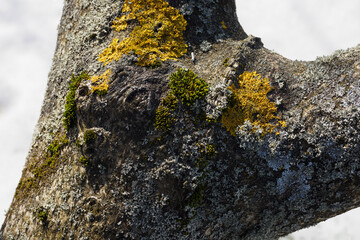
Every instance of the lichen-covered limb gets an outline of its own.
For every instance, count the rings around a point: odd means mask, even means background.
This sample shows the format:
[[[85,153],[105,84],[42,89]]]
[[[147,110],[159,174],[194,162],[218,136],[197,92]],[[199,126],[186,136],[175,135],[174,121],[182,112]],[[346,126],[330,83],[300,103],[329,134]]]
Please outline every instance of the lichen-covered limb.
[[[113,42],[109,23],[120,10],[118,1],[66,1],[60,27],[57,47],[39,122],[34,135],[34,139],[17,193],[8,212],[0,234],[5,239],[221,239],[274,239],[301,228],[306,227],[360,205],[359,123],[360,93],[360,46],[309,62],[291,61],[263,48],[260,38],[247,37],[236,20],[234,0],[173,0],[168,3],[180,12],[189,24],[183,38],[192,43],[196,64],[186,54],[178,62],[168,61],[158,68],[150,69],[134,64],[133,60],[125,57],[110,65],[111,81],[103,81],[106,74],[95,79],[102,89],[109,89],[108,93],[100,97],[90,91],[89,81],[82,81],[71,94],[71,109],[76,115],[70,128],[65,129],[63,122],[72,74],[104,72],[96,61],[98,54]],[[277,117],[287,124],[265,134],[250,122],[258,117],[251,115],[237,127],[234,136],[220,122],[224,109],[229,107],[230,84],[238,84],[238,76],[245,72],[256,72],[269,79],[273,89],[266,94],[270,102],[275,104]],[[170,77],[180,69],[189,69],[207,83],[189,75],[199,88],[186,88],[187,92],[178,91],[181,84],[169,85]],[[58,148],[56,135],[65,133],[68,141]],[[115,40],[109,50],[109,56],[114,52],[120,40]],[[125,23],[116,26],[123,30]],[[178,74],[183,81],[186,74]],[[46,211],[46,217],[37,215]]]
[[[336,51],[332,56],[320,57],[311,62],[291,61],[265,49],[248,51],[244,49],[240,58],[246,59],[245,71],[255,70],[270,79],[275,89],[269,96],[277,103],[277,107],[282,113],[281,118],[286,122],[287,126],[278,136],[266,138],[260,143],[249,139],[245,139],[242,146],[249,151],[253,151],[255,155],[264,161],[269,168],[276,173],[277,177],[274,188],[279,203],[272,206],[279,209],[278,215],[286,216],[288,224],[274,223],[274,228],[283,225],[285,229],[295,230],[306,227],[360,205],[360,144],[360,45],[351,49]],[[266,210],[266,213],[275,212]]]

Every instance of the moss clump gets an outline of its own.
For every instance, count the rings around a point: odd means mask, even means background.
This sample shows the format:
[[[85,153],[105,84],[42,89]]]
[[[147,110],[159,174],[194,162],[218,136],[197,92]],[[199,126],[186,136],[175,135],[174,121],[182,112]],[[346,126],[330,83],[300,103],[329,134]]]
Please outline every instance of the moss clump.
[[[158,130],[170,130],[175,121],[175,119],[172,114],[170,109],[167,107],[163,105],[160,105],[157,110],[156,113],[155,121],[155,125]]]
[[[94,131],[90,129],[91,130],[86,130],[84,134],[84,140],[85,144],[87,144],[91,143],[96,139],[96,135],[95,131]]]
[[[82,141],[78,139],[77,139],[75,143],[76,147],[81,148],[82,146]]]
[[[62,147],[62,146],[58,140],[54,140],[48,147],[48,151],[47,156],[49,158],[57,158],[60,154],[60,147]]]
[[[162,130],[170,130],[175,121],[175,119],[173,115],[173,112],[177,109],[178,105],[178,100],[172,91],[164,98],[163,98],[161,103],[156,112],[155,125],[157,129]]]
[[[43,177],[52,169],[53,169],[56,162],[60,154],[60,150],[62,146],[63,147],[58,140],[55,140],[48,146],[47,151],[46,158],[45,163],[44,163],[40,166],[32,170],[35,179],[38,178],[38,179]]]
[[[192,106],[195,102],[197,100],[203,99],[209,92],[209,85],[202,79],[197,77],[197,75],[190,70],[178,69],[178,71],[174,73],[170,77],[170,81],[169,86],[173,93],[181,102],[184,106],[188,107]]]
[[[228,66],[229,58],[228,58],[224,59],[224,60],[222,65],[226,67]]]
[[[174,73],[170,77],[170,81],[169,86],[171,90],[165,98],[163,98],[156,112],[155,123],[156,128],[160,130],[170,130],[175,121],[175,113],[176,109],[180,106],[185,107],[188,112],[189,108],[194,105],[195,102],[204,98],[209,90],[209,86],[203,79],[199,78],[190,70],[179,69]],[[194,121],[197,122],[198,119],[205,119],[205,115],[202,113],[195,115]]]
[[[105,49],[99,57],[99,61],[104,63],[105,65],[113,61],[119,60],[123,54],[128,54],[133,53],[138,56],[138,65],[145,66],[152,66],[157,65],[161,62],[171,59],[175,60],[184,55],[187,51],[187,46],[183,39],[183,33],[186,28],[187,22],[177,9],[171,7],[167,1],[161,0],[131,0],[125,1],[122,9],[123,15],[115,19],[112,27],[117,31],[122,31],[126,29],[130,21],[136,22],[137,24],[128,38],[121,41],[115,37],[109,47]]]
[[[64,136],[59,140],[55,140],[47,147],[47,151],[45,155],[45,157],[41,165],[37,167],[33,166],[35,165],[30,165],[30,168],[32,168],[31,172],[33,176],[26,179],[21,179],[17,189],[17,194],[19,190],[24,190],[25,192],[32,188],[37,186],[40,180],[44,179],[47,176],[54,171],[54,169],[58,161],[57,161],[61,153],[61,149],[69,143],[69,140],[64,137],[66,136]]]
[[[89,164],[89,160],[87,159],[83,156],[81,156],[79,160],[80,163],[86,166]]]
[[[37,212],[37,218],[44,224],[46,223],[48,219],[48,215],[47,211],[43,208],[40,208]]]
[[[172,111],[175,111],[177,107],[178,103],[178,100],[174,94],[173,90],[172,92],[171,90],[170,92],[164,99],[163,97],[162,104],[162,105],[168,108]]]
[[[205,148],[205,156],[208,157],[213,157],[216,153],[215,146],[212,144],[207,144]]]
[[[59,142],[61,146],[64,146],[69,144],[70,142],[69,138],[68,140],[66,136],[67,135],[63,135],[60,139],[60,142]]]
[[[76,76],[72,75],[71,80],[69,87],[69,92],[67,96],[66,97],[65,107],[65,111],[63,115],[64,116],[63,123],[66,130],[68,130],[73,127],[76,123],[76,109],[75,94],[80,84],[83,80],[87,80],[91,77],[85,72],[82,72],[80,75]]]
[[[260,129],[262,132],[262,136],[267,133],[271,133],[277,126],[285,126],[285,122],[279,120],[279,118],[275,114],[277,110],[274,103],[267,98],[267,95],[272,88],[268,78],[263,78],[255,72],[245,72],[238,77],[239,89],[233,85],[228,88],[232,91],[233,95],[229,102],[228,107],[223,113],[221,122],[232,135],[236,135],[236,129],[247,121],[249,121],[255,128],[253,129]]]

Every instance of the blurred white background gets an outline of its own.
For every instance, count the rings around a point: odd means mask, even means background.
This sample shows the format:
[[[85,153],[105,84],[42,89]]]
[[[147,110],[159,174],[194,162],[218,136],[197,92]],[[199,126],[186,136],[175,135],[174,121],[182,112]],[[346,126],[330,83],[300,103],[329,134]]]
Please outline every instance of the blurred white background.
[[[61,15],[63,0],[1,0],[0,7],[0,127],[0,225],[4,221],[5,210],[9,207],[17,185],[20,179],[26,156],[29,149],[33,130],[39,116],[48,76],[56,44],[57,28]]]
[[[27,153],[29,149],[33,131],[39,115],[42,102],[44,96],[47,78],[56,44],[57,28],[60,19],[63,1],[59,0],[2,0],[0,6],[0,144],[0,226],[4,220],[5,213],[10,204],[22,171]],[[246,32],[262,38],[266,48],[273,50],[290,59],[307,60],[313,60],[318,56],[330,54],[337,49],[342,49],[355,46],[360,43],[360,0],[344,0],[340,1],[330,0],[253,0],[249,1],[237,0],[237,11],[240,22]],[[360,239],[360,228],[357,227],[360,221],[360,209],[356,209],[338,217],[329,220],[314,227],[294,233],[283,239],[306,240],[351,240]]]

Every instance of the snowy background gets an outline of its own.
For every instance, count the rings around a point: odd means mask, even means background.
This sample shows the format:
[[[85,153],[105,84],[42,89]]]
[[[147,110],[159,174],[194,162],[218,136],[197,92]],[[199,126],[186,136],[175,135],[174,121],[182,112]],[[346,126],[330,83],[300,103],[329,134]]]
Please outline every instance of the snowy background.
[[[60,19],[63,0],[2,0],[0,6],[0,145],[0,227],[4,219],[5,214],[10,204],[23,169],[35,125],[39,116],[42,102],[44,96],[47,78],[56,44],[57,28]],[[246,32],[262,38],[266,48],[273,50],[290,59],[313,60],[318,56],[330,54],[337,49],[343,49],[355,46],[360,43],[360,0],[304,0],[300,1],[296,0],[237,0],[237,11],[240,22]],[[360,229],[358,225],[360,221],[360,209],[356,209],[310,228],[295,233],[283,239],[290,240],[353,240],[360,239]]]

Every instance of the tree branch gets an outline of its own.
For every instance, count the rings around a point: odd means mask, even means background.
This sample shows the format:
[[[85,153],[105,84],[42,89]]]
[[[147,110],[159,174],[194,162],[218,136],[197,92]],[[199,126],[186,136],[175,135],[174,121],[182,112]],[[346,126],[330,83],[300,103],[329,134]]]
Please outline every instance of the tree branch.
[[[61,239],[274,239],[359,206],[359,166],[360,46],[309,62],[292,61],[264,48],[260,39],[246,34],[237,21],[234,1],[216,0],[169,1],[185,18],[188,25],[184,37],[189,52],[176,61],[170,60],[147,67],[136,65],[141,55],[129,53],[105,66],[97,61],[98,56],[117,37],[121,43],[139,23],[133,17],[126,31],[117,33],[111,29],[112,21],[123,14],[123,1],[110,0],[90,2],[66,0],[59,29],[58,40],[45,98],[35,136],[20,183],[0,234],[1,239]],[[277,126],[274,132],[263,134],[262,129],[248,121],[239,126],[233,135],[224,126],[221,114],[234,104],[228,85],[238,84],[238,76],[247,71],[256,72],[269,79],[273,89],[266,97],[276,105],[278,118],[286,122],[286,127]],[[90,76],[97,76],[107,71],[106,91],[99,94],[92,90]],[[77,122],[65,129],[62,123],[66,101]],[[165,20],[146,30],[147,37],[158,33],[159,29],[167,24]],[[164,8],[162,12],[175,13],[161,0],[157,0]],[[38,218],[39,212],[46,216],[46,221]],[[76,96],[65,98],[70,92]]]

